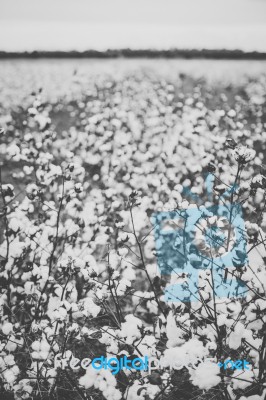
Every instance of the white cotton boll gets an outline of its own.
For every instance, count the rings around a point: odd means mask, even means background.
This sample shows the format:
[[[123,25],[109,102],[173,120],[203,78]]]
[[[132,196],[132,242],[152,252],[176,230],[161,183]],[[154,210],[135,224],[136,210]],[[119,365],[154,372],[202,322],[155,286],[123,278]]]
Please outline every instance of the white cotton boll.
[[[168,347],[173,347],[184,343],[185,341],[183,338],[183,331],[178,327],[177,326],[175,318],[172,311],[168,313],[166,324],[166,334],[168,339],[167,346]]]
[[[227,306],[227,311],[232,314],[230,315],[237,316],[241,311],[242,307],[240,303],[241,302],[234,301],[236,302],[231,301]]]
[[[139,329],[142,325],[142,321],[131,314],[130,314],[125,317],[126,322],[122,323],[121,328],[121,333],[120,331],[121,336],[125,338],[125,339],[128,344],[132,344],[135,340],[141,338],[140,329]]]
[[[134,209],[133,217],[134,223],[135,228],[136,232],[140,232],[140,230],[148,226],[149,226],[149,220],[148,220],[146,212],[140,209]]]
[[[92,298],[88,297],[83,300],[83,302],[84,310],[86,315],[93,315],[91,316],[95,317],[100,313],[101,309],[100,307],[93,302]]]
[[[259,352],[256,350],[251,349],[249,353],[249,356],[252,360],[252,365],[256,367],[260,366],[259,365]]]
[[[235,330],[231,332],[228,339],[228,344],[230,348],[236,350],[241,344],[242,339],[245,329],[243,325],[239,322],[234,329]]]
[[[119,251],[118,252],[119,256],[124,257],[126,257],[129,252],[130,251],[126,248],[121,248],[117,250]]]
[[[18,146],[14,144],[11,144],[11,145],[7,147],[6,152],[7,150],[7,155],[10,157],[14,157],[19,155],[20,154],[20,150]]]
[[[23,242],[19,242],[18,240],[14,240],[11,244],[10,242],[10,250],[9,248],[11,255],[12,253],[12,258],[19,258],[24,250],[25,248],[25,243]]]
[[[49,352],[50,351],[50,347],[49,343],[45,340],[44,339],[41,343],[41,351],[45,352]]]
[[[159,386],[155,385],[150,385],[148,386],[147,387],[147,395],[149,399],[154,399],[159,391],[161,390]]]
[[[100,369],[100,373],[101,377],[99,377],[100,382],[102,379],[101,380],[102,376],[105,380],[106,379],[108,385],[112,386],[116,386],[116,379],[113,374],[112,374],[110,370],[106,370],[102,369],[101,371]]]
[[[47,358],[48,354],[48,352],[42,351],[41,350],[38,354],[39,359],[44,360]]]
[[[230,118],[234,118],[236,115],[236,111],[232,109],[230,110],[229,111],[227,114]]]
[[[149,313],[153,314],[157,314],[158,312],[158,303],[154,300],[149,301],[147,302],[147,306]]]
[[[145,400],[145,396],[146,390],[140,390],[144,387],[143,386],[136,382],[133,385],[128,388],[127,395],[127,400]]]
[[[4,379],[7,383],[11,384],[16,380],[16,376],[11,369],[7,369],[9,370],[5,370],[2,374],[4,378]]]
[[[107,386],[107,384],[105,380],[102,380],[99,385],[99,390],[103,391],[102,392],[106,390]]]
[[[57,372],[55,368],[52,368],[48,370],[47,373],[46,378],[47,376],[50,385],[54,383],[55,379],[56,375],[57,377]]]
[[[119,278],[120,276],[120,271],[114,271],[112,275],[112,279],[114,280]]]
[[[21,392],[23,392],[23,399],[30,398],[30,396],[33,390],[33,388],[30,383],[30,380],[28,379],[22,379],[14,386],[15,398],[17,400],[19,400],[21,395]]]
[[[72,308],[70,303],[68,302],[70,301],[65,300],[61,303],[62,305],[62,309],[63,307],[66,311],[67,312]]]
[[[196,339],[191,339],[183,345],[183,347],[189,355],[190,358],[193,363],[195,359],[200,358],[202,358],[201,359],[207,355],[207,350],[204,346],[202,342]]]
[[[100,383],[99,376],[98,378],[94,380],[94,386],[97,390],[99,387]]]
[[[202,362],[204,363],[200,363],[198,367],[194,370],[190,370],[190,373],[192,380],[193,385],[197,386],[201,389],[208,390],[217,385],[220,383],[221,379],[219,375],[220,371],[220,369],[217,364],[212,363],[208,362]]]
[[[79,380],[79,384],[87,389],[91,388],[94,384],[94,379],[96,378],[92,375],[87,374],[87,371],[86,374],[82,376]]]
[[[10,339],[7,343],[5,347],[6,351],[13,352],[17,349],[16,339],[12,334],[10,338]]]
[[[111,250],[109,254],[109,261],[110,267],[114,270],[116,270],[118,267],[120,263],[120,258],[116,252],[115,250]]]
[[[64,321],[65,320],[67,316],[67,312],[66,308],[62,307],[61,306],[58,310],[58,317],[57,317],[60,321]]]
[[[217,345],[213,340],[212,342],[208,342],[206,345],[206,348],[209,350],[215,350],[217,349]]]
[[[31,345],[32,349],[37,352],[39,352],[41,349],[41,342],[39,341],[34,341]]]
[[[220,314],[222,315],[218,315],[217,318],[217,322],[218,326],[221,326],[226,325],[227,320],[227,316],[224,314]]]
[[[1,328],[4,335],[9,335],[13,330],[13,325],[9,322],[7,322],[3,324],[2,328]]]
[[[14,356],[11,354],[8,355],[4,357],[4,361],[5,365],[10,366],[14,365],[15,363]]]
[[[102,393],[105,399],[111,399],[111,395],[109,390],[109,386],[108,385],[104,391],[102,391]]]
[[[145,336],[144,338],[138,346],[138,350],[143,354],[146,356],[150,356],[151,357],[156,356],[158,353],[157,349],[156,351],[157,339],[152,335],[148,335],[150,336]]]
[[[114,393],[110,399],[111,400],[120,400],[122,398],[122,394],[117,388]]]
[[[232,386],[234,390],[241,389],[243,390],[250,386],[254,381],[254,376],[256,377],[258,370],[252,370],[254,371],[248,370],[250,371],[246,370],[241,374],[240,378],[244,380],[232,379]],[[239,377],[239,372],[237,369],[232,376],[233,377]]]
[[[132,281],[136,279],[136,273],[135,269],[130,266],[128,266],[124,269],[123,273],[123,277],[124,277],[130,281]]]
[[[252,330],[248,329],[246,329],[243,333],[242,337],[248,341],[248,342],[254,346],[256,342],[256,340],[258,340],[258,339],[255,340],[254,341],[253,334]],[[259,338],[259,342],[260,344],[261,342],[261,341]]]
[[[18,366],[16,365],[14,365],[11,369],[14,374],[17,375],[18,375],[20,371]]]
[[[98,245],[106,245],[106,243],[108,243],[109,237],[110,236],[104,233],[102,234],[98,234],[95,239],[95,243]]]
[[[264,311],[266,308],[266,300],[262,299],[257,299],[255,302],[256,308],[257,306],[259,310]]]
[[[180,368],[178,367],[184,365],[188,365],[190,361],[189,356],[187,353],[186,349],[182,346],[180,347],[176,347],[170,348],[165,350],[163,357],[163,364],[166,366],[173,366],[175,370]]]
[[[12,231],[17,232],[19,231],[17,230],[19,230],[21,226],[20,221],[16,218],[11,218],[9,222],[9,227]]]
[[[40,353],[37,351],[33,351],[31,354],[32,359],[36,359],[35,360],[40,358]]]
[[[131,287],[131,282],[129,280],[125,279],[121,279],[121,280],[116,288],[116,292],[118,296],[120,296],[124,295],[127,289]]]
[[[89,266],[90,267],[94,270],[97,270],[97,263],[94,256],[90,254],[87,254],[84,258],[84,260]]]
[[[34,290],[33,291],[34,283],[30,281],[27,281],[26,283],[25,281],[24,288],[26,294],[31,294]]]
[[[156,276],[160,276],[160,271],[157,264],[155,263],[153,264],[148,264],[146,265],[146,269],[151,279],[155,278]]]

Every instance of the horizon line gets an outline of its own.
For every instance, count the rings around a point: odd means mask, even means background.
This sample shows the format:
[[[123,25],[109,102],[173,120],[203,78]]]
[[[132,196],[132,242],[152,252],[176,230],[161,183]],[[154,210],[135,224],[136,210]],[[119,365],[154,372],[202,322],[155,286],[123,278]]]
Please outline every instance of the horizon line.
[[[195,48],[187,49],[176,48],[164,49],[154,49],[150,48],[146,49],[117,48],[117,49],[98,50],[94,49],[90,49],[82,51],[78,50],[44,50],[22,51],[12,51],[0,50],[0,59],[19,59],[23,58],[27,59],[50,58],[132,58],[203,58],[212,59],[259,60],[266,60],[266,52],[261,52],[256,50],[252,51],[246,51],[239,49],[234,49],[234,50],[222,48],[223,49],[193,49]]]

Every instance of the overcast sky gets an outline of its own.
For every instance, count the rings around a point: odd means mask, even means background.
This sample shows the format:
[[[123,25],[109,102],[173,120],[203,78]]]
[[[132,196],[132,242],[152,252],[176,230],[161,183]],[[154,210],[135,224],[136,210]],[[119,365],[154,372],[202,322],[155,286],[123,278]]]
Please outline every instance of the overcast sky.
[[[171,47],[192,48],[222,48],[266,51],[266,0],[0,0],[0,50],[70,50],[99,49],[129,47],[134,48],[167,48]]]

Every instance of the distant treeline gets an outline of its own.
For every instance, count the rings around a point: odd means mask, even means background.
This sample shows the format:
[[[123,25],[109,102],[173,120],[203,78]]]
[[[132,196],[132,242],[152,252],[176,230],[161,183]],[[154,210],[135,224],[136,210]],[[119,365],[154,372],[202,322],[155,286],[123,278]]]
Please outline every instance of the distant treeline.
[[[139,49],[135,50],[129,49],[117,49],[109,50],[111,49],[105,51],[89,50],[81,52],[79,51],[44,51],[22,52],[10,52],[0,51],[0,59],[6,59],[27,58],[31,59],[46,58],[117,58],[121,57],[128,58],[174,58],[193,59],[197,58],[210,59],[255,60],[266,60],[266,53],[262,52],[245,52],[241,50],[228,50],[224,49],[218,50],[210,50],[206,49],[198,50],[180,49],[158,50],[147,49],[143,50]]]

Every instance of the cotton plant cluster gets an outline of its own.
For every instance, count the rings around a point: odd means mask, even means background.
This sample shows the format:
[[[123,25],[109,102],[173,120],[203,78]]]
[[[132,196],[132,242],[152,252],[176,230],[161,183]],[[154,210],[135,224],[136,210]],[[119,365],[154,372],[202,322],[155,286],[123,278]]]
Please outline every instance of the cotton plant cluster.
[[[1,232],[0,363],[1,390],[15,399],[81,398],[85,399],[130,400],[213,398],[229,400],[263,400],[265,389],[266,302],[265,241],[266,220],[265,203],[266,178],[264,166],[266,145],[265,106],[265,83],[247,82],[245,96],[236,93],[232,105],[224,93],[215,107],[209,104],[217,95],[211,86],[195,84],[192,93],[184,93],[170,81],[129,75],[125,80],[112,80],[106,76],[85,89],[78,100],[54,104],[43,102],[40,92],[36,94],[30,107],[4,119],[0,150],[5,161],[1,168]],[[165,289],[185,278],[174,274],[164,274],[157,264],[159,255],[155,246],[152,216],[154,212],[188,210],[194,207],[202,211],[203,218],[197,227],[195,243],[186,247],[187,262],[199,271],[198,301],[166,301]],[[221,204],[229,187],[226,204],[239,203],[243,209],[248,256],[247,261],[239,249],[235,256],[233,268],[224,273],[232,275],[247,287],[245,295],[219,298],[213,289],[212,271],[197,253],[196,247],[210,258],[212,241],[219,241],[215,255],[222,255],[236,239],[230,222],[207,213],[211,204]],[[150,371],[122,370],[115,377],[110,370],[78,369],[55,367],[55,356],[65,357],[70,363],[72,358],[123,357],[145,357],[156,358],[161,366]],[[246,359],[250,364],[250,371],[224,370],[217,365],[228,359]],[[58,129],[55,117],[63,110],[69,114],[69,127]],[[204,241],[208,225],[217,226],[224,233],[211,236],[209,243]],[[169,246],[176,253],[184,247],[181,236]],[[207,175],[212,177],[213,186],[210,198],[205,181]]]

